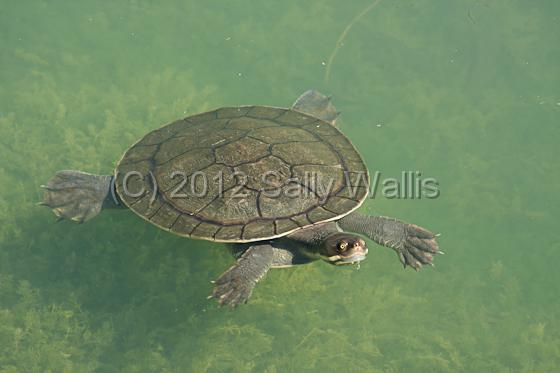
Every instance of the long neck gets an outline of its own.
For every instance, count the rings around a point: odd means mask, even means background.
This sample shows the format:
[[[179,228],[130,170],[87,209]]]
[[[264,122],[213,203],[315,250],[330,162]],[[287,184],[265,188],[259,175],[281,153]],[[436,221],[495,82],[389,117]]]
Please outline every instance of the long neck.
[[[293,242],[302,246],[306,251],[308,255],[313,256],[317,255],[325,239],[329,236],[335,233],[339,233],[340,231],[335,222],[324,223],[315,225],[301,229],[287,236],[286,238]]]

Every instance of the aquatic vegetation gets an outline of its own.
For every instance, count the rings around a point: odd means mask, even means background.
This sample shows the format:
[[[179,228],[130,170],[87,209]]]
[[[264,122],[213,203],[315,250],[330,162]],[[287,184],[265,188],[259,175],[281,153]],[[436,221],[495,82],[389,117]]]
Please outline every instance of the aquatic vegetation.
[[[105,348],[109,347],[113,339],[113,331],[110,323],[105,323],[94,329],[88,323],[89,318],[76,302],[75,298],[71,297],[63,304],[45,302],[44,296],[28,282],[24,280],[17,282],[10,276],[0,275],[0,298],[2,302],[0,309],[0,364],[3,372],[34,371],[42,371],[46,368],[55,371],[65,372],[80,371],[93,371],[100,367],[99,358]]]

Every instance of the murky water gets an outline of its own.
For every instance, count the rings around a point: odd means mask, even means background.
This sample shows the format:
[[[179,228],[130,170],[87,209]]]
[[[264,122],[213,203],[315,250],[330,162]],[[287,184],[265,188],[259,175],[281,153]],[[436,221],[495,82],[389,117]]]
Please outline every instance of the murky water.
[[[560,3],[553,1],[305,1],[261,2],[239,1],[79,1],[5,2],[0,8],[0,180],[0,370],[8,372],[155,372],[446,371],[556,371],[560,365],[560,342],[557,214],[559,210],[558,144],[560,139]],[[257,287],[249,304],[231,312],[206,299],[213,280],[231,264],[232,258],[221,245],[176,237],[147,224],[128,211],[107,211],[86,224],[58,223],[47,209],[35,206],[42,196],[38,187],[60,168],[109,174],[125,149],[146,132],[172,120],[221,106],[247,104],[286,106],[310,87],[332,95],[335,104],[342,113],[340,127],[359,149],[372,172],[379,171],[382,178],[400,178],[402,171],[414,170],[438,180],[442,194],[436,199],[391,199],[378,195],[364,204],[360,211],[397,217],[442,233],[440,244],[446,255],[437,257],[435,269],[403,270],[394,252],[370,243],[370,253],[359,271],[320,263],[270,272]]]

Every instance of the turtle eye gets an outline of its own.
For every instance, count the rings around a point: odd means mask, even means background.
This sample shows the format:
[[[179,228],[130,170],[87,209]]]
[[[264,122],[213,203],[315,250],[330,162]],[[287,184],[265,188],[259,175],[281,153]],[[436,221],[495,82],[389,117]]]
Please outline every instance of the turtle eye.
[[[348,243],[345,241],[341,241],[340,243],[339,241],[338,247],[338,251],[340,252],[344,252],[348,247]]]

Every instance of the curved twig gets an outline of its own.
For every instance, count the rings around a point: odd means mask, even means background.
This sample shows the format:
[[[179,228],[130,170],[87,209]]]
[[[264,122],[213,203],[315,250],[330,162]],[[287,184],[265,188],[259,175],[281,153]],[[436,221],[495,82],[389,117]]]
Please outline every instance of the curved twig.
[[[343,44],[343,42],[346,37],[348,33],[355,23],[372,10],[382,1],[380,0],[375,0],[367,7],[364,10],[354,17],[341,34],[338,39],[335,47],[330,56],[326,65],[325,77],[324,78],[325,83],[328,83],[330,76],[331,67],[335,57],[338,51]]]

